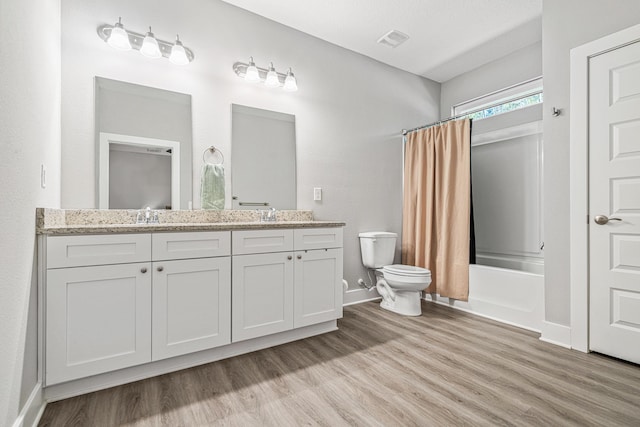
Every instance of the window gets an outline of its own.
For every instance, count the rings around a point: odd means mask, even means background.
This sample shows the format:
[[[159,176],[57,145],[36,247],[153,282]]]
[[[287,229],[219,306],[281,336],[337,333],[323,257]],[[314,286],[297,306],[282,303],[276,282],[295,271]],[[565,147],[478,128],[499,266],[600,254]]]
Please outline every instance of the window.
[[[542,79],[538,78],[459,104],[453,107],[453,117],[466,116],[476,121],[479,120],[538,104],[543,103],[542,83]]]

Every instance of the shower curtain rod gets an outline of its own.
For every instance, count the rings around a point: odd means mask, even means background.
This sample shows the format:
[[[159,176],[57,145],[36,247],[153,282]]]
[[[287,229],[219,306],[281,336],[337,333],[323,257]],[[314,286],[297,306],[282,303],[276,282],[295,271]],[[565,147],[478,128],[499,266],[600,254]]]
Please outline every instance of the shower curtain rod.
[[[403,129],[401,134],[405,137],[408,133],[427,128],[442,124],[447,122],[466,117],[472,113],[473,112],[467,112],[461,115],[451,117],[441,120],[428,124],[420,126],[407,130],[408,129]]]

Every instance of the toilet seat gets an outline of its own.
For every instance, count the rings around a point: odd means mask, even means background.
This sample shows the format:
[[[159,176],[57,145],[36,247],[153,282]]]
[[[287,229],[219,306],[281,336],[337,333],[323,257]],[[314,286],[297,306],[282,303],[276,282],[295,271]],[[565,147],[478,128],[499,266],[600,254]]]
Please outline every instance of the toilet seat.
[[[389,265],[382,268],[383,273],[390,273],[396,276],[415,277],[422,277],[424,278],[431,277],[431,273],[430,270],[420,267],[407,265],[396,264],[392,265]]]

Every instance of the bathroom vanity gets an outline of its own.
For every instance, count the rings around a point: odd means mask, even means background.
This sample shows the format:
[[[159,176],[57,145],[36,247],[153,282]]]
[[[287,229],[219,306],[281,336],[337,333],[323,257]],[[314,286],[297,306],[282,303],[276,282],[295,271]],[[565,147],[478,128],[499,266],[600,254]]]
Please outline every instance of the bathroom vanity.
[[[337,329],[336,319],[342,317],[342,223],[305,220],[264,223],[253,221],[209,222],[182,222],[150,224],[101,223],[94,218],[93,223],[44,225],[39,227],[40,300],[45,396],[52,401],[284,343]]]

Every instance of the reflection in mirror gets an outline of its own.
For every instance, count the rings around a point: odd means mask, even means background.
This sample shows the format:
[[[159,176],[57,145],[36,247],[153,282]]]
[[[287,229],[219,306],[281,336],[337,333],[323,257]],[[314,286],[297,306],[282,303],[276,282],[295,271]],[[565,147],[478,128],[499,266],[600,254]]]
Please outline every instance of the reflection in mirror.
[[[147,207],[154,209],[169,209],[173,206],[180,206],[180,144],[176,141],[163,140],[105,133],[100,133],[99,196],[99,208],[124,209],[137,209]]]
[[[192,141],[191,96],[184,94],[97,77],[95,81],[96,107],[96,154],[97,172],[96,176],[97,206],[102,209],[140,209],[148,206],[155,209],[187,209],[192,198]]]
[[[231,161],[232,197],[232,209],[262,209],[266,208],[285,209],[296,209],[296,161],[295,115],[287,114],[232,104],[232,157]]]

